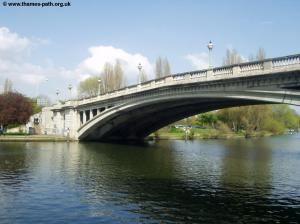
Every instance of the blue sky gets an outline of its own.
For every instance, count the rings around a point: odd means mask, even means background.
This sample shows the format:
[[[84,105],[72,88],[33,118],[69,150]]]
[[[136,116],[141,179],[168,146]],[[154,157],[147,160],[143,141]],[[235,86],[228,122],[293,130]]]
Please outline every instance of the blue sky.
[[[120,56],[128,65],[125,69],[127,73],[129,82],[133,83],[138,72],[134,70],[137,62],[142,61],[150,77],[153,72],[153,65],[158,56],[167,57],[171,65],[171,69],[173,73],[202,68],[207,64],[207,41],[212,40],[215,46],[213,50],[213,61],[215,66],[222,64],[222,60],[227,48],[234,48],[245,57],[255,53],[260,46],[266,49],[267,57],[274,57],[300,53],[300,44],[299,40],[300,28],[300,1],[296,0],[274,1],[262,0],[242,1],[244,0],[229,1],[181,0],[141,1],[131,0],[125,1],[73,0],[70,7],[59,8],[55,7],[42,8],[38,7],[3,7],[1,0],[0,13],[0,70],[0,86],[5,78],[11,78],[14,84],[14,88],[30,96],[45,94],[54,97],[55,89],[60,89],[62,98],[66,97],[68,84],[76,86],[78,82],[89,75],[95,75],[101,72],[101,67],[108,54],[108,61]],[[188,56],[193,56],[198,63],[193,63]]]

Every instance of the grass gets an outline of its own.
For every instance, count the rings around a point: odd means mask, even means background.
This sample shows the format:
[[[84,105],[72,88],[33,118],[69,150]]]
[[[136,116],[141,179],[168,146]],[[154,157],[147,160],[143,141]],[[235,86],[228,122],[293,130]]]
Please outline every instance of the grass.
[[[243,131],[237,133],[231,132],[225,133],[227,132],[216,130],[218,129],[212,129],[206,128],[208,129],[194,129],[190,130],[190,134],[187,134],[187,138],[190,139],[219,139],[240,138],[261,137],[273,135],[269,132],[264,131],[260,132],[252,132],[250,133]],[[183,129],[177,128],[171,127],[173,128],[164,128],[157,131],[155,135],[152,134],[148,137],[152,138],[165,139],[185,139],[186,137],[185,131]]]

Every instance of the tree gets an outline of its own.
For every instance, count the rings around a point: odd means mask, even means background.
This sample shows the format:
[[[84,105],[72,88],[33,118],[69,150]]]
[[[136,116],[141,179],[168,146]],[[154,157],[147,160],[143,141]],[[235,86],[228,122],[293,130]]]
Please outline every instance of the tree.
[[[171,70],[170,65],[167,58],[162,59],[161,57],[158,57],[156,61],[156,65],[155,74],[157,79],[167,76],[169,76],[171,74]]]
[[[114,68],[112,64],[107,62],[108,63],[105,63],[103,71],[101,75],[101,84],[102,84],[101,88],[105,94],[106,93],[114,90],[114,83],[113,85],[114,79]]]
[[[211,112],[207,112],[209,113],[204,113],[199,115],[197,120],[198,122],[198,124],[203,125],[209,125],[213,128],[215,128],[215,124],[218,120],[218,118],[216,114],[217,113]]]
[[[101,77],[94,76],[87,79],[79,83],[78,91],[80,96],[92,97],[97,95],[99,91],[99,85],[98,81],[99,77],[101,80],[101,84],[100,89],[101,93],[105,93],[117,90],[125,86],[126,85],[126,81],[121,64],[120,60],[116,60],[115,66],[110,63],[105,63],[104,66],[103,70],[100,76]]]
[[[163,61],[163,76],[169,76],[171,73],[171,71],[169,63],[167,58],[166,57]]]
[[[226,51],[226,55],[223,60],[223,65],[230,65],[244,62],[243,58],[241,57],[235,49],[227,49]]]
[[[286,128],[295,129],[299,127],[299,121],[300,121],[299,117],[296,112],[287,105],[274,105],[272,106],[273,116],[274,120],[276,120],[282,123]]]
[[[261,46],[258,50],[257,54],[256,55],[256,60],[264,60],[266,58],[266,54],[264,48],[261,48]]]
[[[264,60],[266,58],[266,54],[264,48],[262,48],[260,47],[257,52],[254,58],[253,54],[249,55],[248,59],[250,62],[253,61],[260,60]]]
[[[118,60],[117,60],[115,65],[114,66],[110,63],[105,63],[103,71],[101,75],[102,86],[101,90],[102,89],[104,93],[113,91],[121,88],[125,86],[126,85],[126,81],[124,76],[120,61]]]
[[[163,74],[162,61],[161,57],[158,57],[156,60],[155,76],[158,80],[159,78],[163,77]]]
[[[10,124],[26,124],[33,112],[33,110],[31,100],[19,93],[9,92],[10,93],[1,94],[0,97],[0,125],[2,125],[5,127]]]
[[[6,93],[12,92],[12,81],[8,79],[6,79],[4,85],[4,87],[3,92]]]
[[[126,81],[124,75],[121,65],[120,61],[118,60],[116,60],[116,62],[114,66],[113,77],[114,75],[113,80],[113,85],[112,89],[115,90],[119,89],[125,86],[126,85]]]
[[[143,69],[141,72],[141,83],[148,81],[148,77],[145,71]]]
[[[99,77],[95,76],[91,77],[90,77],[84,80],[79,83],[78,92],[79,92],[79,96],[84,97],[90,97],[95,96],[97,95],[99,86],[98,85],[98,81]]]

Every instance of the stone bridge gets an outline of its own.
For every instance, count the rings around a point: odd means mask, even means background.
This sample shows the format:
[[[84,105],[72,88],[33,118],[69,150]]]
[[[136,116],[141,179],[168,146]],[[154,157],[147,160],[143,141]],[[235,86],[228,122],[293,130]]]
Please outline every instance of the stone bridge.
[[[175,74],[159,79],[148,81],[141,84],[128,87],[102,95],[86,99],[69,101],[49,107],[44,108],[40,114],[34,116],[40,119],[39,127],[42,133],[66,135],[79,140],[122,140],[141,139],[162,127],[181,119],[197,114],[218,109],[237,106],[277,103],[281,103],[293,105],[300,105],[300,55],[290,55],[292,56],[281,57],[208,69]]]

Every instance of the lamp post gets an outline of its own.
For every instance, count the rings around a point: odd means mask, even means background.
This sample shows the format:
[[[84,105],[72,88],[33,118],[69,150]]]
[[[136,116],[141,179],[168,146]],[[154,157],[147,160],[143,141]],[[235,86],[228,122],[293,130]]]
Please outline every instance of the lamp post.
[[[72,85],[70,84],[69,83],[68,87],[70,94],[70,101],[72,97],[72,91],[71,93],[72,89]]]
[[[139,84],[141,84],[141,74],[142,66],[140,62],[138,66],[139,67],[137,67],[139,71]]]
[[[56,91],[57,98],[57,102],[59,102],[59,97],[58,99],[59,93],[60,93],[58,89]]]
[[[98,79],[98,96],[102,95],[101,94],[101,79]]]
[[[210,40],[207,46],[209,51],[209,68],[212,68],[212,62],[211,53],[213,48],[213,44]]]

